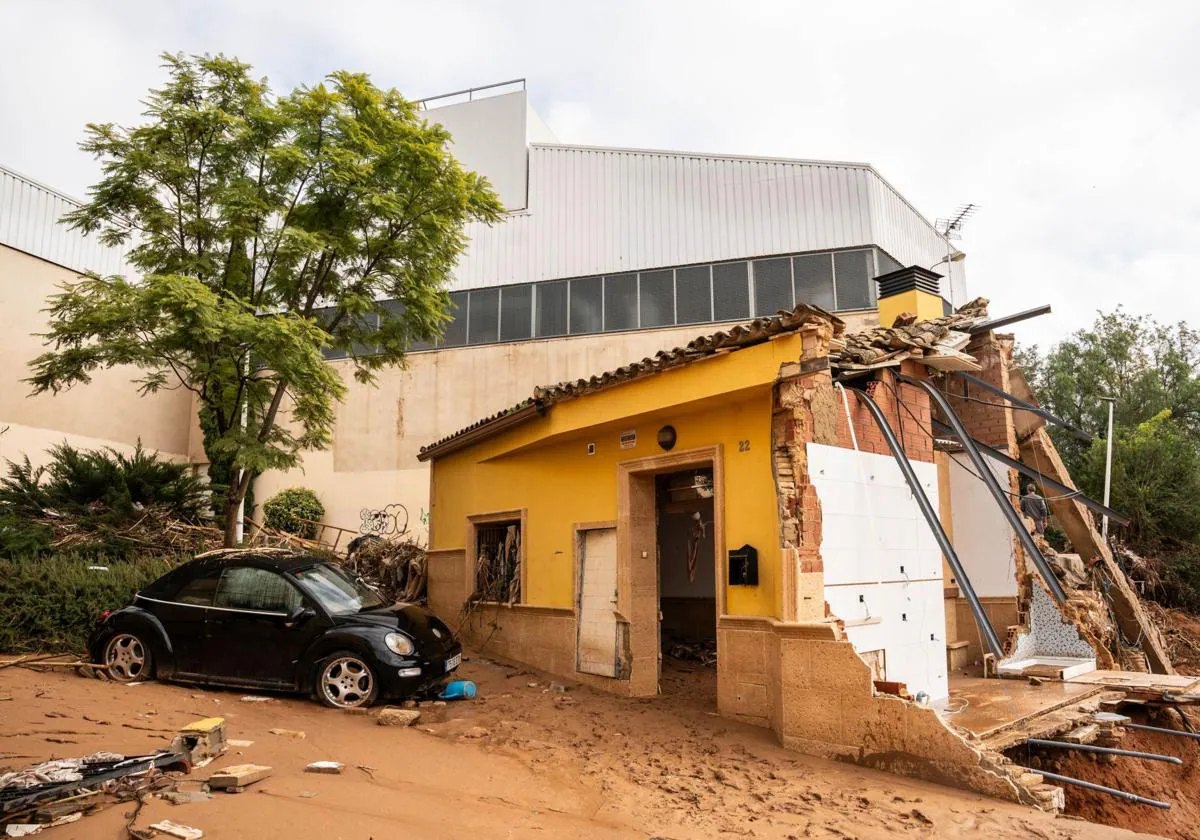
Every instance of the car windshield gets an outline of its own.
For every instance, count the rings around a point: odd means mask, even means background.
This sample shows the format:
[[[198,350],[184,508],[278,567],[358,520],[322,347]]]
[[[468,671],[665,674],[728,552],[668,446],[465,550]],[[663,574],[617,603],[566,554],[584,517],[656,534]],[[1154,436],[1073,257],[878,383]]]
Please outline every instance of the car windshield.
[[[315,598],[328,613],[336,615],[355,613],[385,605],[384,601],[378,594],[363,583],[352,578],[341,569],[330,565],[317,565],[308,568],[295,571],[294,576],[311,596]]]

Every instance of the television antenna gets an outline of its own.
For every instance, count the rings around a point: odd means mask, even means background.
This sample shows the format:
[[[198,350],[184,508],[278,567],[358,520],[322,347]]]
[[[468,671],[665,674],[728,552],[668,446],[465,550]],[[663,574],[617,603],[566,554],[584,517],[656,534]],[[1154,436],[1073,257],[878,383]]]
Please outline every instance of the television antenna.
[[[967,220],[979,209],[979,205],[972,203],[966,203],[958,206],[949,217],[937,219],[935,225],[936,230],[947,239],[961,239],[961,232]]]

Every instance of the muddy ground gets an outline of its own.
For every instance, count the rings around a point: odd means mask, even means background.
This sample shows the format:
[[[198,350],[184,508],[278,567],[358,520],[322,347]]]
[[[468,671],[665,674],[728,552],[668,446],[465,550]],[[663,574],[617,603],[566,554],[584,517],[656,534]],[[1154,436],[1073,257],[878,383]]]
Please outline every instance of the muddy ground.
[[[163,818],[202,828],[206,838],[486,838],[837,838],[954,837],[1002,840],[1134,837],[1130,832],[1048,814],[938,786],[799,755],[779,748],[768,731],[717,718],[711,680],[700,668],[674,668],[664,676],[664,697],[644,700],[619,699],[574,686],[561,693],[541,674],[472,656],[460,675],[478,682],[479,698],[431,710],[413,729],[381,728],[372,717],[329,710],[299,698],[279,697],[265,703],[241,702],[242,693],[149,683],[131,686],[18,668],[0,670],[0,771],[103,749],[135,754],[166,745],[175,729],[201,717],[224,716],[230,739],[253,741],[192,774],[199,779],[226,765],[251,762],[273,766],[275,775],[239,794],[215,794],[211,800],[175,806],[155,799],[138,815],[139,828]],[[129,805],[115,805],[74,824],[44,831],[39,837],[124,840]],[[341,776],[304,774],[306,763],[331,759],[347,765]],[[280,727],[305,732],[303,739],[269,733]]]

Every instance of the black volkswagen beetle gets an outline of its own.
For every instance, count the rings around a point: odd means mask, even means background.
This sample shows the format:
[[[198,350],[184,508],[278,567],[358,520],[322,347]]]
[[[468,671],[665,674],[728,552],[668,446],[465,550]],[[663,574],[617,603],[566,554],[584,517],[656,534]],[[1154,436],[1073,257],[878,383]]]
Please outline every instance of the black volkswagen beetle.
[[[106,665],[111,678],[124,682],[154,678],[184,682],[313,693],[325,705],[340,708],[364,707],[380,699],[407,697],[434,688],[461,664],[461,646],[448,627],[428,610],[409,604],[389,605],[374,591],[335,564],[291,549],[245,550],[231,549],[205,553],[174,569],[137,594],[132,605],[100,616],[88,646],[93,662]]]

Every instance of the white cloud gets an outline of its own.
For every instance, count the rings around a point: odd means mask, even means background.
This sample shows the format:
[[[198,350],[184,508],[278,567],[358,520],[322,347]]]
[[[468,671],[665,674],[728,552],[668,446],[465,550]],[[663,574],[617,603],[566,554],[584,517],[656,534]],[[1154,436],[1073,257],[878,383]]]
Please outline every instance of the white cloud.
[[[73,193],[81,193],[97,174],[95,165],[74,148],[87,121],[134,121],[143,92],[161,78],[156,55],[163,50],[224,51],[251,62],[280,89],[316,80],[333,68],[361,69],[414,97],[526,75],[534,103],[561,139],[572,142],[868,161],[931,218],[967,200],[983,206],[965,234],[970,290],[991,298],[997,315],[1050,301],[1056,313],[1018,328],[1022,339],[1045,343],[1121,302],[1133,311],[1200,324],[1200,300],[1185,277],[1200,260],[1199,146],[1200,6],[1191,3],[1029,2],[999,4],[856,2],[834,4],[697,0],[647,3],[451,2],[433,3],[215,2],[62,2],[5,4],[6,49],[0,56],[0,162]]]

